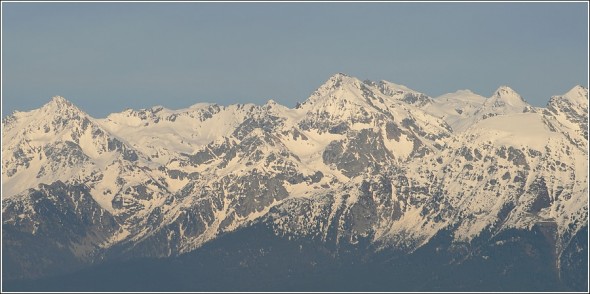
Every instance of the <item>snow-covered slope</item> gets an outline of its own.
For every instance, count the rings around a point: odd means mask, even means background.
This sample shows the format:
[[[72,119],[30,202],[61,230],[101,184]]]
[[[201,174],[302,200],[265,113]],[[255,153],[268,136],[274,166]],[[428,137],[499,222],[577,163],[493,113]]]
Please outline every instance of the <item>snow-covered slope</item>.
[[[424,108],[427,112],[437,117],[443,118],[452,127],[455,132],[461,132],[468,128],[479,121],[495,116],[515,113],[536,112],[535,108],[528,104],[521,96],[508,86],[501,86],[496,90],[492,96],[487,99],[468,90],[461,90],[454,93],[446,94],[435,99],[430,103],[426,104]]]
[[[199,148],[217,139],[230,134],[236,126],[245,119],[255,106],[251,104],[243,105],[234,105],[227,107],[212,104],[200,103],[185,109],[175,110],[170,110],[160,106],[136,111],[130,109],[120,113],[114,113],[103,119],[97,120],[102,127],[112,133],[127,140],[132,146],[148,156],[152,160],[161,164],[165,164],[180,153],[193,153]]]
[[[33,236],[42,231],[44,242],[52,239],[50,229],[56,220],[37,211],[59,206],[58,214],[79,216],[73,223],[79,231],[67,233],[75,256],[106,258],[110,256],[170,256],[190,251],[219,236],[258,222],[269,223],[275,234],[292,238],[311,238],[326,242],[357,244],[363,240],[384,248],[414,251],[442,231],[452,231],[453,242],[468,242],[483,234],[497,234],[509,228],[528,229],[537,224],[555,225],[557,253],[587,223],[588,167],[588,89],[578,86],[563,95],[552,97],[547,108],[534,108],[508,87],[502,86],[488,99],[465,90],[433,98],[405,86],[383,81],[377,82],[365,81],[340,73],[331,77],[303,102],[291,109],[269,100],[265,105],[235,105],[197,104],[185,109],[171,110],[160,107],[114,113],[103,119],[94,119],[61,97],[56,97],[40,109],[16,113],[3,119],[2,177],[3,222],[9,229]],[[87,239],[83,230],[91,230],[99,237]],[[92,219],[89,226],[79,223],[85,217]],[[29,247],[23,245],[16,252],[25,252]],[[47,199],[46,203],[34,202],[38,198]]]
[[[451,126],[454,131],[462,131],[468,126],[466,123],[469,119],[473,117],[474,113],[480,109],[486,100],[486,98],[477,94],[476,94],[469,90],[460,90],[453,93],[449,93],[435,98],[432,102],[426,105],[424,109],[428,112],[443,119]]]

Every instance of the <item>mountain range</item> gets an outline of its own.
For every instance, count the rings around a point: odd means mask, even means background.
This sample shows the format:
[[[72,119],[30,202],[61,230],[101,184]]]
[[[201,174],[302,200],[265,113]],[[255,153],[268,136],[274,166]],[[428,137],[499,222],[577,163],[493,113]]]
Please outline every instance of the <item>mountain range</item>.
[[[177,111],[160,106],[111,114],[104,118],[93,118],[64,98],[57,96],[40,108],[26,112],[16,112],[2,119],[2,277],[7,290],[140,291],[264,290],[389,291],[490,291],[513,290],[586,291],[588,287],[588,89],[577,85],[565,94],[552,96],[545,107],[534,107],[508,86],[501,86],[488,99],[465,89],[434,98],[407,87],[385,81],[365,81],[340,73],[333,75],[306,100],[290,109],[271,100],[264,105],[244,104],[226,105],[200,103]]]

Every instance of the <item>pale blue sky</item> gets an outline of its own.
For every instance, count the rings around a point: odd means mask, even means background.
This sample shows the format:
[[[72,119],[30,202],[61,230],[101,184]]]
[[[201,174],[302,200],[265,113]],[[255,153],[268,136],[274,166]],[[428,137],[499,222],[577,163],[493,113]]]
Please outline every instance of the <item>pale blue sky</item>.
[[[511,86],[533,105],[544,106],[551,95],[561,94],[578,84],[588,86],[588,3],[10,3],[2,2],[2,81],[3,117],[15,110],[28,110],[40,107],[55,95],[62,95],[93,116],[99,117],[128,108],[145,108],[160,104],[176,110],[202,101],[226,104],[251,102],[261,105],[270,99],[291,107],[303,100],[334,73],[343,72],[361,79],[386,80],[408,86],[433,97],[460,89],[469,89],[488,98],[499,85]]]

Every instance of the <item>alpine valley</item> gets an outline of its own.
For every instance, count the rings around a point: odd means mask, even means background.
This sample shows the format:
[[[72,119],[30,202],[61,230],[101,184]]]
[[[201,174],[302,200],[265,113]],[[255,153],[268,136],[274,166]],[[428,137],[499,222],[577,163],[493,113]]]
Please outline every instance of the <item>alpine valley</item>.
[[[290,109],[271,100],[262,106],[250,104],[222,105],[201,103],[176,111],[160,107],[114,113],[103,119],[93,118],[62,97],[56,97],[37,110],[14,113],[2,119],[2,278],[4,291],[581,291],[588,291],[588,89],[577,85],[565,94],[550,97],[546,107],[533,107],[510,87],[502,86],[488,99],[465,89],[435,98],[395,83],[364,81],[339,73],[320,86],[307,100]]]

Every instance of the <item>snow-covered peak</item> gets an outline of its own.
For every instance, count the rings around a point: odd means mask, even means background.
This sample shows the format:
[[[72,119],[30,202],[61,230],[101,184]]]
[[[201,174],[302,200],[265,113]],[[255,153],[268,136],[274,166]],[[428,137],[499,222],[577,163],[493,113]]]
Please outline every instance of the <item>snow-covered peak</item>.
[[[444,119],[455,131],[459,131],[463,130],[473,123],[472,117],[482,106],[486,99],[485,97],[476,94],[469,90],[459,90],[452,93],[448,93],[435,98],[427,105],[424,108],[427,112],[437,117]]]
[[[54,96],[52,99],[40,108],[28,111],[15,111],[10,115],[3,119],[3,138],[6,142],[16,140],[17,137],[26,137],[26,133],[31,131],[28,129],[40,129],[42,126],[45,133],[49,133],[49,129],[57,130],[61,130],[68,126],[68,122],[70,122],[74,119],[84,119],[88,116],[71,103],[61,96]],[[7,148],[7,144],[3,144],[3,148]]]
[[[474,92],[469,89],[462,89],[458,90],[454,93],[462,93],[471,94],[475,94]]]
[[[350,78],[352,77],[344,73],[340,72],[339,72],[335,74],[330,77],[330,80],[334,79],[336,80],[340,80]]]
[[[453,93],[445,94],[434,99],[432,103],[426,105],[425,110],[434,115],[442,118],[456,131],[462,132],[477,122],[484,119],[498,115],[502,115],[529,112],[534,112],[534,108],[527,103],[520,95],[508,86],[500,86],[490,98],[485,98],[468,90],[460,90]]]
[[[270,99],[263,105],[261,109],[264,109],[268,111],[268,113],[271,113],[280,117],[289,117],[294,118],[293,115],[298,116],[300,116],[296,113],[301,112],[296,109],[290,109],[287,107],[279,103],[272,99]],[[286,113],[290,113],[289,115]]]
[[[496,90],[492,96],[485,101],[482,107],[479,112],[483,115],[493,114],[494,115],[499,115],[513,113],[519,113],[526,112],[531,106],[514,90],[507,86],[501,86]]]
[[[161,105],[158,105],[151,107],[150,110],[155,113],[156,112],[158,112],[164,110],[168,110],[168,109]]]
[[[500,86],[494,93],[492,97],[491,96],[490,101],[498,102],[500,101],[513,106],[518,106],[527,104],[525,100],[515,91],[511,88],[507,86]]]
[[[571,130],[579,135],[585,140],[579,144],[586,144],[588,139],[588,89],[579,85],[573,88],[565,94],[561,95],[552,96],[547,105],[547,114],[553,115],[558,122],[566,128]]]
[[[474,113],[481,109],[486,99],[485,97],[476,94],[469,90],[459,90],[453,93],[448,93],[432,99],[432,103],[427,104],[423,109],[427,112],[446,121],[455,131],[461,131],[470,126],[473,122]]]
[[[563,97],[571,102],[580,105],[584,106],[583,105],[587,106],[588,104],[588,88],[584,87],[580,85],[574,86],[571,90],[561,96]]]
[[[577,85],[567,92],[565,94],[552,96],[550,100],[547,105],[549,108],[558,109],[564,108],[563,104],[564,105],[568,105],[567,107],[573,106],[577,109],[582,110],[586,110],[588,107],[588,89],[580,85]]]
[[[454,92],[450,93],[444,94],[435,98],[434,101],[444,102],[459,101],[463,102],[482,103],[486,100],[486,98],[471,91],[472,90],[465,89],[463,90],[458,90]]]
[[[404,85],[398,84],[383,80],[381,80],[377,85],[381,92],[386,95],[391,96],[393,96],[397,94],[402,94],[409,93],[422,94]]]
[[[204,109],[217,104],[212,103],[202,102],[200,102],[192,105],[187,108],[190,109]],[[175,112],[181,112],[185,111],[185,109],[180,109]]]
[[[46,126],[53,125],[58,129],[62,129],[68,125],[72,120],[81,120],[89,118],[89,116],[69,101],[60,96],[55,96],[51,98],[52,99],[40,108],[28,111],[17,111],[3,119],[4,128],[4,132],[3,136],[13,136],[20,132],[25,128],[39,128],[39,126]]]
[[[275,101],[273,99],[269,99],[262,107],[262,109],[270,110],[274,110],[281,109],[285,108],[285,107],[279,104]]]
[[[312,94],[302,105],[311,105],[325,102],[332,99],[345,100],[354,104],[361,105],[374,105],[374,102],[367,102],[367,99],[375,98],[382,103],[389,103],[384,101],[396,102],[399,101],[417,106],[422,106],[431,102],[431,98],[424,94],[414,90],[404,85],[394,83],[382,80],[378,82],[374,82],[369,80],[361,81],[360,79],[341,73],[337,73],[331,77]]]
[[[45,106],[62,107],[70,107],[74,106],[72,103],[63,97],[61,96],[53,96],[47,104],[45,104]]]
[[[337,73],[330,77],[323,85],[318,88],[318,91],[324,92],[327,91],[346,85],[358,85],[362,82],[357,78],[347,75],[343,73]]]
[[[53,96],[49,102],[44,105],[40,108],[41,113],[36,114],[38,120],[44,117],[51,117],[58,116],[63,118],[68,117],[85,115],[86,114],[71,102],[61,96]]]
[[[51,102],[57,103],[60,104],[71,104],[68,100],[61,96],[57,95],[58,96],[54,96],[51,98]]]
[[[369,84],[375,87],[380,93],[384,95],[390,100],[402,101],[402,102],[420,107],[428,104],[432,102],[432,100],[429,96],[422,93],[418,91],[412,89],[404,85],[394,83],[382,80],[381,82],[375,83],[369,82]]]
[[[358,95],[361,91],[360,89],[363,82],[356,78],[340,73],[338,73],[332,76],[315,91],[312,94],[306,101],[300,105],[307,105],[307,106],[327,103],[335,98],[339,100],[350,100],[348,99],[356,100]]]
[[[575,85],[571,90],[567,92],[567,94],[574,93],[578,93],[580,95],[587,95],[588,93],[588,88],[581,85]]]

